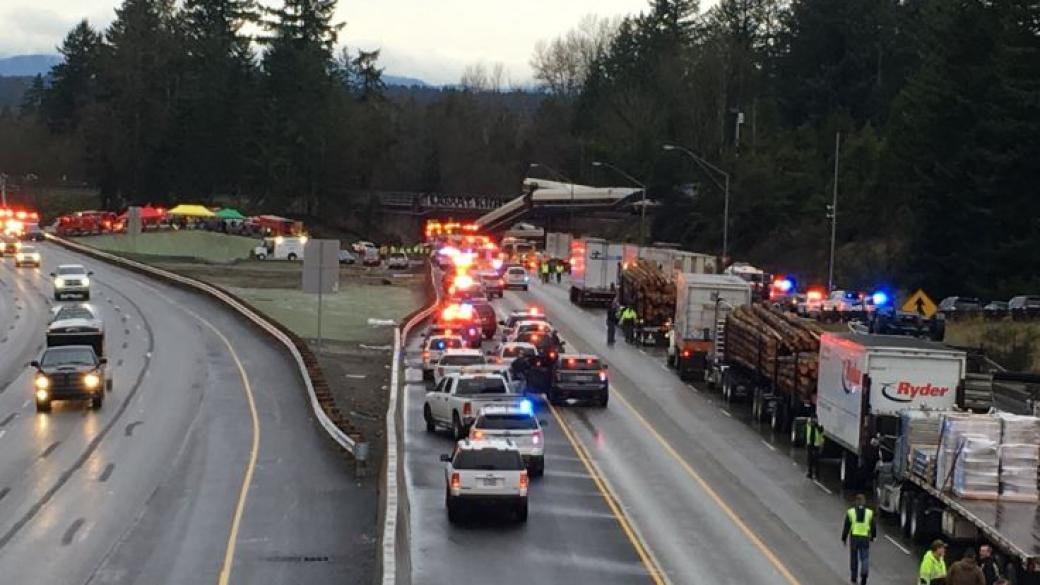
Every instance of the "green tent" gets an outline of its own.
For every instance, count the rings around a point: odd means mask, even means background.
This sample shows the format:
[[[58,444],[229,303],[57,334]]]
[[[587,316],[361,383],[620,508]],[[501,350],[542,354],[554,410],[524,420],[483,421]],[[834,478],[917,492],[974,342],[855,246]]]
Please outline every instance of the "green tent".
[[[232,208],[224,208],[216,212],[216,217],[220,219],[231,220],[243,220],[247,218],[237,210]]]

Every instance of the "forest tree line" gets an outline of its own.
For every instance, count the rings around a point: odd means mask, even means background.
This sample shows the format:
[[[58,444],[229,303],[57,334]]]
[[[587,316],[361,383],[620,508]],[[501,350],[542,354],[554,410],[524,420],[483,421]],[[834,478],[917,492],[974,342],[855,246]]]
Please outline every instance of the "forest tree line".
[[[654,239],[713,254],[721,251],[723,198],[719,178],[665,143],[688,148],[730,175],[730,255],[817,282],[826,277],[836,145],[838,139],[837,283],[852,286],[924,287],[935,294],[1008,295],[1040,291],[1040,119],[1040,4],[1025,0],[723,0],[703,12],[696,0],[650,0],[642,13],[616,19],[587,17],[568,33],[539,44],[530,59],[539,88],[512,89],[496,66],[472,66],[456,86],[419,92],[385,87],[377,51],[350,51],[350,30],[333,19],[336,0],[285,0],[279,9],[262,8],[250,0],[125,0],[105,31],[80,22],[59,47],[65,61],[29,89],[20,109],[0,115],[0,167],[9,173],[32,172],[46,180],[73,178],[98,188],[109,205],[233,196],[270,210],[291,209],[310,215],[337,213],[368,204],[353,195],[366,189],[513,195],[534,161],[553,167],[579,183],[625,185],[628,179],[592,161],[608,162],[649,185]]]

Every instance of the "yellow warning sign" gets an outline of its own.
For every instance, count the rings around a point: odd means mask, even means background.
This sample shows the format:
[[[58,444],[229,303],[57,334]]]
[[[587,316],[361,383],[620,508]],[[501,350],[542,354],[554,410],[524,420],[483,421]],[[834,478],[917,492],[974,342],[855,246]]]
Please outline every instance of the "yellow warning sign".
[[[926,318],[930,318],[937,312],[938,308],[934,301],[921,289],[918,290],[912,294],[902,306],[902,311],[912,313],[916,313]]]

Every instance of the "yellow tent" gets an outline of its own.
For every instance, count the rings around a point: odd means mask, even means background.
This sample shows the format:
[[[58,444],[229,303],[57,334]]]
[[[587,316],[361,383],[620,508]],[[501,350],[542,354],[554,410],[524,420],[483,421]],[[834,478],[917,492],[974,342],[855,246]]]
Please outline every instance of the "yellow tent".
[[[188,204],[181,204],[169,210],[167,213],[174,216],[201,217],[212,217],[216,214],[202,205]]]

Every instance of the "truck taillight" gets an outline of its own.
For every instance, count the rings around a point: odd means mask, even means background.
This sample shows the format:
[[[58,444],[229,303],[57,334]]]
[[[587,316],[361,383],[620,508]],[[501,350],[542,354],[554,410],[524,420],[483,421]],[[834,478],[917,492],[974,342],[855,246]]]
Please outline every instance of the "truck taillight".
[[[529,478],[526,470],[522,470],[520,473],[519,482],[519,489],[526,490],[529,486]]]
[[[538,445],[541,443],[542,437],[542,432],[540,431],[536,431],[532,436],[532,442],[534,445]]]
[[[453,472],[451,476],[450,482],[450,486],[452,490],[459,490],[461,486],[461,480],[459,472]]]
[[[479,430],[474,430],[471,434],[471,438],[474,440],[480,440],[484,438],[484,432]]]
[[[422,355],[422,357],[424,360],[428,360],[430,357],[430,352],[428,351],[424,351]]]
[[[600,371],[599,373],[599,377],[601,382],[606,382],[608,378],[607,379],[607,375],[606,371]]]
[[[684,349],[683,351],[682,349],[681,355],[683,358],[687,358],[691,356],[691,354],[690,350],[686,349]]]
[[[472,415],[472,403],[468,402],[466,402],[463,407],[463,414],[464,416],[468,416]]]

